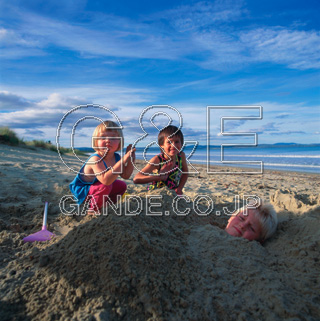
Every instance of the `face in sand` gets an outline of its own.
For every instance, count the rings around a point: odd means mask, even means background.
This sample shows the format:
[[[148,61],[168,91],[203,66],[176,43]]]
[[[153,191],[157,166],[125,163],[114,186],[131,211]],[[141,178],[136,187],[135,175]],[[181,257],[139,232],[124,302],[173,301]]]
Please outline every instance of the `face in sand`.
[[[256,209],[247,209],[247,216],[242,211],[236,215],[231,217],[228,222],[228,224],[225,230],[228,234],[237,237],[242,237],[249,240],[260,240],[261,236],[262,229],[261,224],[256,215]]]

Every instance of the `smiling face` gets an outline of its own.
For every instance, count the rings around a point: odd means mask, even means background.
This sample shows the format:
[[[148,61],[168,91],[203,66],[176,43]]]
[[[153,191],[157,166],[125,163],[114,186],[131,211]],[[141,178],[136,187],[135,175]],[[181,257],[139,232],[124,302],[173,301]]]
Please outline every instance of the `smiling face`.
[[[168,137],[164,139],[164,144],[159,146],[163,149],[165,156],[165,158],[168,158],[168,156],[172,159],[174,156],[178,154],[182,147],[181,141],[180,137],[176,135],[177,136],[175,136],[168,138]]]
[[[260,240],[262,231],[261,223],[256,216],[256,209],[247,209],[247,215],[244,215],[243,211],[234,216],[229,219],[228,224],[225,230],[228,234],[236,237],[240,237],[250,240],[248,241],[255,240]]]

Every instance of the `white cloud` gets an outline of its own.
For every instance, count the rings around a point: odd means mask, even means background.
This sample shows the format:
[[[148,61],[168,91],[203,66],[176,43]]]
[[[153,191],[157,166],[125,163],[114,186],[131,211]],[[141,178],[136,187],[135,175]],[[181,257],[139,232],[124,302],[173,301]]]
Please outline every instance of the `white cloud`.
[[[45,99],[35,104],[39,107],[42,108],[58,108],[62,109],[66,108],[69,109],[76,106],[90,104],[91,102],[84,99],[67,97],[62,95],[58,93],[52,93]]]
[[[12,60],[19,59],[26,57],[37,57],[44,56],[45,52],[41,49],[33,48],[28,48],[20,47],[14,46],[16,47],[5,48],[1,48],[0,54],[0,58]]]
[[[8,29],[2,28],[0,28],[0,41],[1,45],[11,46],[16,45],[30,47],[38,46],[39,42],[34,39],[26,37],[16,31]]]
[[[282,135],[292,137],[300,135],[310,136],[317,132],[319,127],[319,122],[314,115],[314,108],[305,106],[302,104],[293,105],[281,104],[270,102],[254,103],[253,105],[262,105],[264,108],[264,116],[262,120],[253,120],[226,121],[225,127],[225,131],[246,132],[259,133],[259,143],[268,141],[268,136],[274,134],[278,140]],[[15,130],[23,136],[32,139],[38,137],[53,141],[55,138],[54,134],[66,111],[71,109],[71,104],[75,105],[82,100],[81,96],[69,96],[58,93],[51,93],[47,97],[34,101],[26,108],[12,112],[1,113],[0,126],[8,126]],[[192,104],[188,102],[181,102],[172,105],[182,114],[183,120],[183,131],[187,139],[197,139],[201,144],[206,142],[206,105],[201,103]],[[125,127],[126,141],[133,141],[142,135],[143,133],[138,121],[139,117],[146,105],[138,107],[133,105],[124,107],[119,110],[112,109],[120,119],[121,123]],[[87,109],[79,110],[66,119],[63,124],[63,136],[66,143],[70,141],[70,135],[72,127],[78,119],[88,115],[94,115],[103,119],[110,118],[110,115],[105,113],[105,111],[96,109],[92,110]],[[93,129],[97,124],[97,120],[87,118],[77,129],[76,136],[80,143],[85,141],[80,137],[90,137]],[[211,134],[219,132],[220,124],[219,119],[213,118],[210,127],[212,131]],[[149,133],[153,132],[151,131],[152,127],[149,120],[150,115],[145,114],[144,123]],[[19,95],[8,93],[6,94],[13,99],[24,101],[24,100],[31,101]],[[304,113],[298,114],[293,111],[288,112],[289,108],[296,110],[298,107],[304,109]],[[284,121],[280,118],[278,123],[276,115],[282,115],[287,116]],[[171,116],[177,123],[177,115],[173,112]],[[231,116],[237,115],[234,110],[230,110]],[[126,90],[122,87],[122,92],[130,92],[130,89]],[[249,115],[247,110],[245,110],[245,116]],[[157,134],[151,135],[154,138]]]
[[[27,11],[15,9],[16,17],[20,24],[15,30],[0,29],[0,36],[3,40],[5,45],[1,54],[3,58],[14,59],[24,56],[44,55],[50,52],[52,46],[64,48],[77,52],[84,59],[91,59],[95,57],[112,57],[142,59],[161,59],[179,61],[184,60],[198,65],[205,69],[220,70],[233,70],[240,69],[249,64],[267,62],[286,65],[290,68],[303,70],[320,68],[319,56],[320,36],[318,31],[297,30],[283,27],[266,27],[257,28],[247,25],[251,20],[245,20],[247,12],[242,1],[215,1],[214,3],[208,2],[198,2],[191,5],[183,5],[170,10],[159,12],[150,16],[141,17],[140,21],[134,21],[128,18],[100,13],[91,13],[86,22],[77,22],[58,20]],[[237,28],[229,22],[242,21],[243,30]]]
[[[275,118],[282,119],[290,117],[292,114],[293,113],[288,113],[285,112],[281,113],[277,114],[279,115],[275,115]]]
[[[240,33],[240,39],[248,48],[253,60],[264,62],[271,62],[280,64],[284,64],[291,68],[304,70],[305,69],[316,69],[320,68],[320,61],[319,57],[320,45],[320,33],[317,31],[305,31],[293,30],[282,28],[260,28],[258,29]]]
[[[27,128],[26,130],[25,128],[25,135],[27,136],[31,136],[32,138],[37,137],[41,137],[45,135],[45,132],[43,130],[35,129],[31,129]]]
[[[295,131],[290,130],[286,131],[283,131],[275,133],[270,133],[270,135],[292,135],[297,134],[302,135],[306,135],[307,133],[303,131]]]
[[[137,111],[135,104],[146,100],[143,95],[148,95],[150,91],[136,88],[123,87],[101,86],[103,87],[70,88],[70,92],[76,94],[72,96],[67,94],[69,88],[53,93],[49,93],[44,99],[43,96],[51,89],[45,88],[33,88],[32,92],[29,87],[20,88],[23,93],[32,97],[26,98],[8,91],[0,92],[0,106],[3,111],[0,118],[0,126],[8,126],[14,129],[31,129],[35,130],[49,126],[56,128],[65,114],[73,108],[78,106],[82,106],[74,111],[65,121],[64,125],[69,128],[79,119],[89,115],[103,119],[112,118],[112,113],[119,117],[120,121],[127,121],[130,119],[135,119],[136,126],[139,127],[138,116],[145,106]],[[101,101],[113,101],[116,105],[99,103],[96,98],[94,102],[89,99],[83,97],[88,93],[94,97],[100,97]],[[80,125],[83,127],[95,127],[97,120],[89,118]],[[124,104],[126,109],[120,111],[118,106]],[[36,96],[31,96],[33,92],[36,92]],[[110,114],[105,108],[110,109]],[[131,105],[125,105],[129,101]],[[40,92],[42,96],[38,96]],[[108,97],[113,97],[109,100]]]
[[[144,106],[157,97],[159,93],[155,89],[149,88],[124,86],[111,84],[107,83],[103,84],[91,84],[89,83],[85,85],[79,85],[59,87],[57,86],[52,87],[38,86],[32,86],[32,90],[27,86],[2,85],[7,92],[17,92],[28,100],[36,101],[39,103],[52,105],[60,103],[64,107],[68,109],[76,105],[87,104],[99,104],[112,109],[115,111],[120,108],[131,107],[138,105]]]
[[[189,32],[208,27],[221,22],[230,22],[238,19],[246,11],[243,7],[243,1],[232,1],[224,0],[226,1],[205,2],[203,1],[195,3],[191,5],[182,5],[174,9],[169,10],[157,15],[159,19],[160,14],[170,20],[171,24],[180,32]]]
[[[21,96],[11,93],[7,91],[0,91],[0,111],[3,110],[1,111],[21,110],[30,107],[33,103]]]
[[[1,113],[0,126],[8,126],[11,128],[36,128],[56,124],[58,124],[60,119],[61,119],[61,115],[62,111],[46,109],[39,109],[31,108],[26,110],[7,113]]]
[[[270,101],[258,101],[260,102],[255,102],[254,105],[258,105],[263,107],[263,113],[265,117],[267,115],[271,117],[276,117],[280,112],[280,114],[285,113],[291,113],[293,117],[295,115],[294,110],[310,110],[313,108],[308,106],[303,102],[295,103],[282,103]]]
[[[207,57],[197,64],[201,66],[206,69],[218,70],[241,69],[243,66],[243,64],[248,62],[248,57],[244,54],[245,48],[241,42],[234,35],[225,33],[218,30],[210,30],[212,31],[200,32],[194,35],[193,36],[193,41],[197,46],[201,48],[201,51],[207,53]]]
[[[278,124],[274,122],[269,122],[265,124],[264,124],[257,128],[249,129],[250,132],[258,133],[261,134],[267,132],[279,132]]]
[[[0,54],[0,58],[13,59],[18,59],[22,57],[29,56],[29,57],[34,56],[42,56],[46,53],[42,52],[41,43],[37,38],[22,31],[2,28],[0,28],[0,43],[1,49]]]
[[[23,28],[23,34],[33,39],[37,39],[43,48],[51,44],[61,47],[70,49],[85,55],[90,58],[97,56],[128,57],[133,58],[151,58],[172,60],[181,57],[180,46],[168,36],[155,29],[151,24],[135,22],[129,19],[110,15],[104,15],[104,19],[93,20],[88,23],[73,23],[56,20],[29,12],[24,12],[20,17]],[[186,50],[188,53],[192,50]]]
[[[281,28],[262,28],[245,31],[239,31],[229,28],[228,32],[215,28],[209,28],[209,30],[195,32],[192,36],[192,41],[196,45],[195,50],[207,55],[198,64],[204,68],[215,70],[232,70],[241,69],[246,65],[266,62],[285,65],[293,69],[305,70],[308,69],[320,69],[320,63],[319,55],[320,47],[320,33],[316,31],[300,31]]]

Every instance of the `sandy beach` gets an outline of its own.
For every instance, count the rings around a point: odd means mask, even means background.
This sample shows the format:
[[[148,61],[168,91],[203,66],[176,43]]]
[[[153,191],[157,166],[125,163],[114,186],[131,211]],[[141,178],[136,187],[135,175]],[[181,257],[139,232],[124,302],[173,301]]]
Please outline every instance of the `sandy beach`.
[[[266,171],[262,174],[227,174],[233,169],[225,168],[226,174],[207,174],[205,167],[197,165],[200,173],[189,176],[184,191],[185,199],[177,199],[175,193],[165,189],[149,192],[146,185],[134,185],[131,178],[127,180],[128,194],[118,208],[118,214],[109,212],[99,216],[65,215],[73,210],[68,185],[75,175],[62,161],[57,153],[45,150],[14,147],[0,145],[0,176],[2,180],[0,198],[0,320],[216,320],[320,320],[320,266],[319,262],[320,244],[320,178],[318,174],[272,171]],[[230,236],[223,230],[238,198],[241,206],[248,196],[256,196],[273,204],[278,213],[279,225],[276,234],[262,245],[255,241],[251,242]],[[48,217],[48,230],[57,235],[51,240],[46,242],[24,243],[22,238],[41,230],[45,200],[49,202]],[[80,168],[80,164],[74,156],[64,156],[63,159],[70,168]],[[142,166],[139,160],[136,165]]]

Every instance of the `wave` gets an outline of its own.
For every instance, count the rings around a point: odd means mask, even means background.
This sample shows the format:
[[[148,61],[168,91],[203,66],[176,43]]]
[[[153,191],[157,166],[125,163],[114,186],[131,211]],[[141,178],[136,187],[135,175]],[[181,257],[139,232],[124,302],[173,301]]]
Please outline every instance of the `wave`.
[[[310,168],[320,168],[320,165],[313,165],[297,164],[277,163],[267,163],[263,162],[264,167],[265,166],[290,167]],[[248,165],[254,165],[252,162],[251,164],[246,162],[236,161],[225,160],[224,162],[216,161],[210,161],[210,164],[219,165],[232,165],[232,164],[240,166]],[[189,158],[189,162],[192,164],[193,162],[202,163],[207,163],[207,160],[195,160],[197,159],[191,160]],[[260,164],[256,164],[257,166]]]
[[[271,166],[276,166],[291,167],[295,167],[312,168],[320,168],[320,166],[318,165],[309,165],[293,164],[285,164],[269,163],[264,163],[264,165]]]
[[[232,154],[224,153],[225,157],[249,157],[272,158],[280,158],[278,157],[285,158],[313,158],[320,159],[320,155],[300,155],[294,154],[296,155],[278,154],[268,155],[258,154],[260,155],[252,154],[240,154],[242,153],[236,154]],[[194,156],[198,156],[205,157],[208,155],[204,153],[198,153],[194,152],[192,155]],[[212,157],[217,157],[217,155],[212,155],[212,153],[209,155]],[[186,153],[186,156],[188,156],[188,153]],[[220,152],[219,155],[221,155]]]
[[[242,155],[244,154],[234,155],[224,154],[226,158],[227,157],[253,157],[270,158],[276,158],[280,157],[285,158],[320,158],[320,155],[283,155],[279,154],[269,155]]]

